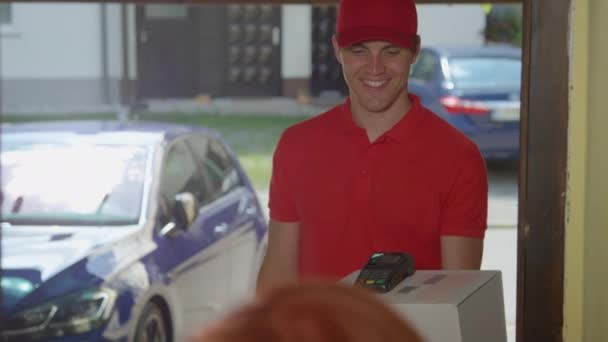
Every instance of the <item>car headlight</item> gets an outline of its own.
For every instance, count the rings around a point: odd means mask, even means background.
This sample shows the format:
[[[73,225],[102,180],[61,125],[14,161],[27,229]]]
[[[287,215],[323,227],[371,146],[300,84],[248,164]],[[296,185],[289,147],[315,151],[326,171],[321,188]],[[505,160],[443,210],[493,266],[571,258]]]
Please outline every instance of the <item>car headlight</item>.
[[[113,310],[116,297],[116,292],[110,289],[100,288],[84,291],[63,297],[48,303],[29,309],[24,310],[7,319],[3,335],[6,339],[18,338],[38,339],[85,333],[100,327],[108,321]]]

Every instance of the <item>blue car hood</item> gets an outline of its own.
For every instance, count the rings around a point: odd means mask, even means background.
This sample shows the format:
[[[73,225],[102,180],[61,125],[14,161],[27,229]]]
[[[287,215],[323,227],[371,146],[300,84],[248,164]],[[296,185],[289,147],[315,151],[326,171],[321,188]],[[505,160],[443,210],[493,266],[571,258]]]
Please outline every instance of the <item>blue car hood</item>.
[[[63,227],[37,227],[11,226],[2,228],[2,257],[1,261],[2,271],[1,285],[3,298],[1,308],[5,313],[19,304],[22,300],[31,303],[32,296],[36,297],[33,302],[43,301],[49,297],[55,297],[77,289],[86,287],[95,281],[101,282],[116,271],[120,259],[134,259],[127,256],[137,250],[140,243],[141,230],[137,227],[85,227],[81,228]],[[37,292],[43,292],[42,296],[34,296]]]

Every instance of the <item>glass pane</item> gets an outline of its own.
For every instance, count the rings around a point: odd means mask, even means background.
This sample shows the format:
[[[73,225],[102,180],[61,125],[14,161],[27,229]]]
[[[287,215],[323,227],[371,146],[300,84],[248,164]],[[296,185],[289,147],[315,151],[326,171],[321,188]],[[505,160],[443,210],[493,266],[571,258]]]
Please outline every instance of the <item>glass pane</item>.
[[[431,80],[434,74],[434,71],[438,62],[436,58],[432,54],[428,53],[422,52],[417,62],[412,66],[411,73],[411,78],[427,81]]]
[[[170,19],[174,18],[177,19],[186,18],[188,13],[188,7],[183,5],[159,5],[156,4],[152,5],[145,5],[145,14],[147,18],[152,19]]]
[[[190,192],[194,194],[199,193],[197,189],[201,187],[201,184],[196,180],[197,168],[186,146],[182,143],[178,143],[173,146],[168,154],[165,162],[163,178],[161,189],[163,195],[165,196],[165,200],[172,201],[175,195],[182,192]]]
[[[455,84],[460,88],[506,87],[515,87],[519,88],[521,79],[521,63],[520,59],[508,58],[476,57],[466,58],[455,58],[451,60],[450,67],[450,72]]]
[[[133,224],[138,222],[142,200],[148,152],[147,147],[88,143],[84,141],[77,141],[73,143],[38,142],[12,142],[3,139],[4,145],[1,153],[2,209],[3,220],[16,224],[34,224],[94,225],[105,224]]]
[[[3,3],[4,4],[0,4],[0,24],[10,24],[12,19],[11,10],[11,4]]]

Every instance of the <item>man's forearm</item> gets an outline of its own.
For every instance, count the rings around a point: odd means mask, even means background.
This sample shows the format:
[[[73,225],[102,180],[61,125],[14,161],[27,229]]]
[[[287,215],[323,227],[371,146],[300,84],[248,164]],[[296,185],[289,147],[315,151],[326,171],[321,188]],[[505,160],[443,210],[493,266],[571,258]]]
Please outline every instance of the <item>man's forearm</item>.
[[[257,289],[263,288],[289,282],[295,281],[298,277],[297,267],[288,264],[281,260],[277,260],[271,256],[267,255],[264,259],[257,277]]]
[[[300,222],[282,222],[270,220],[269,225],[268,243],[264,257],[258,275],[257,284],[257,288],[272,286],[273,284],[293,281],[297,279],[298,271],[299,239]]]
[[[444,269],[480,269],[483,252],[483,240],[481,239],[450,236],[441,236],[442,267]]]

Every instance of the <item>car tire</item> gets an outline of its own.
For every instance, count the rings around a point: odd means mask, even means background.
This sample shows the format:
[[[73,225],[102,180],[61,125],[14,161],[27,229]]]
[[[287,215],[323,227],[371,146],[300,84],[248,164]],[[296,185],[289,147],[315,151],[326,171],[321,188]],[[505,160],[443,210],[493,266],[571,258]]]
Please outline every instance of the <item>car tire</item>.
[[[167,335],[169,334],[169,330],[164,318],[163,314],[159,306],[152,302],[148,302],[144,308],[141,315],[136,328],[134,342],[171,342],[171,337]]]

